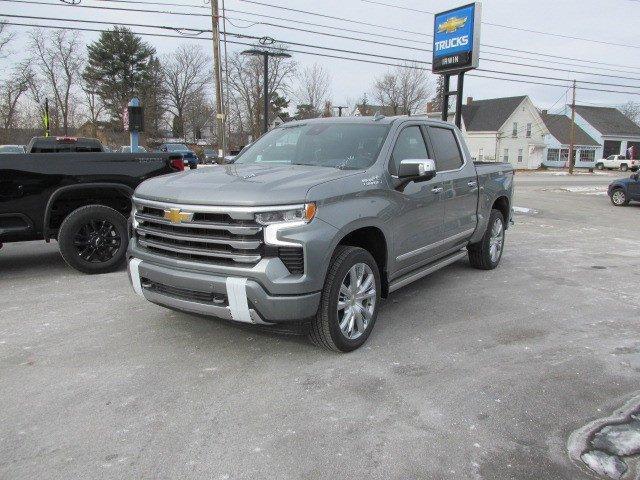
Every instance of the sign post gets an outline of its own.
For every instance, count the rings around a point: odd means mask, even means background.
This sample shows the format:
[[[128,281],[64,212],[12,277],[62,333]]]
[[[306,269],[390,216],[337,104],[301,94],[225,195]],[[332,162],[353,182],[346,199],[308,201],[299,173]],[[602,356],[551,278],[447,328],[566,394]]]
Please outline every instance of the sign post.
[[[123,117],[125,129],[130,131],[130,147],[132,153],[137,152],[139,148],[139,133],[144,131],[144,121],[143,108],[140,104],[140,100],[134,96],[129,102]]]
[[[464,76],[464,72],[478,67],[479,63],[480,32],[481,20],[481,2],[477,2],[438,13],[434,17],[434,32],[432,73],[443,75],[442,110],[442,120],[447,122],[449,111],[449,97],[456,95],[455,125],[460,128],[461,122]],[[450,91],[450,77],[456,73],[458,77],[456,91]]]

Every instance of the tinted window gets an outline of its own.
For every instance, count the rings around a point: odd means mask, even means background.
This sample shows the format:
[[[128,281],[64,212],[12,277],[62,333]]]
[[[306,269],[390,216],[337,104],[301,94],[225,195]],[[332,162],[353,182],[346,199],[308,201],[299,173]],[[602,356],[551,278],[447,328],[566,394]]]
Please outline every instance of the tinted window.
[[[389,166],[389,170],[392,175],[397,175],[399,165],[402,160],[409,159],[427,159],[429,158],[427,149],[419,126],[411,126],[404,128],[400,133],[393,148],[392,157]]]
[[[455,170],[461,167],[463,163],[462,156],[456,139],[453,130],[446,128],[430,127],[429,132],[434,150],[437,171],[442,171]]]

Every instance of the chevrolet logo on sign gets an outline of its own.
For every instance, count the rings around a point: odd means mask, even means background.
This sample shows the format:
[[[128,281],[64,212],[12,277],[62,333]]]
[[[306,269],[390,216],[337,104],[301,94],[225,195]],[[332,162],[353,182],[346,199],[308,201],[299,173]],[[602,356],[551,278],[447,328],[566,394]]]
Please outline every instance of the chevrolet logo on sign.
[[[182,212],[180,208],[172,208],[168,210],[164,210],[164,214],[163,217],[168,220],[172,223],[177,223],[188,222],[192,221],[193,217],[193,213]]]
[[[444,22],[438,25],[438,33],[453,33],[459,29],[465,26],[467,21],[467,17],[461,18],[456,17],[452,17]]]

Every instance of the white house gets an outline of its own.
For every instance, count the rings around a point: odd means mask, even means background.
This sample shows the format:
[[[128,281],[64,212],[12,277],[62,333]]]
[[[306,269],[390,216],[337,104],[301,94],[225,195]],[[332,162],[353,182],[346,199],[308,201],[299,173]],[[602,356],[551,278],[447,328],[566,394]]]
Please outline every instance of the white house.
[[[549,132],[537,109],[530,100],[528,96],[520,96],[480,100],[468,99],[462,110],[464,126],[463,132],[466,138],[471,155],[477,160],[502,161],[511,163],[517,169],[534,169],[539,167],[544,159],[545,147],[545,137]]]
[[[624,115],[617,108],[588,106],[576,105],[576,124],[578,125],[599,144],[603,146],[601,157],[605,157],[616,154],[624,155],[628,155],[631,147],[635,147],[635,157],[640,156],[640,127]]]
[[[570,118],[562,114],[549,114],[543,109],[541,116],[546,126],[550,133],[545,136],[546,149],[545,147],[543,164],[552,167],[564,167],[568,166],[570,146],[571,142],[571,130],[572,122]],[[580,167],[593,168],[595,165],[595,160],[602,157],[602,146],[595,139],[590,136],[578,125],[574,125],[574,150],[575,166]]]

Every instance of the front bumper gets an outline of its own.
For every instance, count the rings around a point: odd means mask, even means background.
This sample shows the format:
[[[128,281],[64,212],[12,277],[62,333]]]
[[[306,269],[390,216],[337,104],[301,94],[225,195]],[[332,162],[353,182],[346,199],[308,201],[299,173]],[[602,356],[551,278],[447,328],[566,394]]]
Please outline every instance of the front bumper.
[[[312,317],[317,311],[320,300],[320,292],[295,295],[269,295],[257,281],[248,278],[233,276],[226,276],[167,268],[135,257],[129,257],[127,264],[129,276],[135,291],[149,301],[159,305],[188,312],[241,322],[257,324],[267,324],[284,322],[301,321]]]

